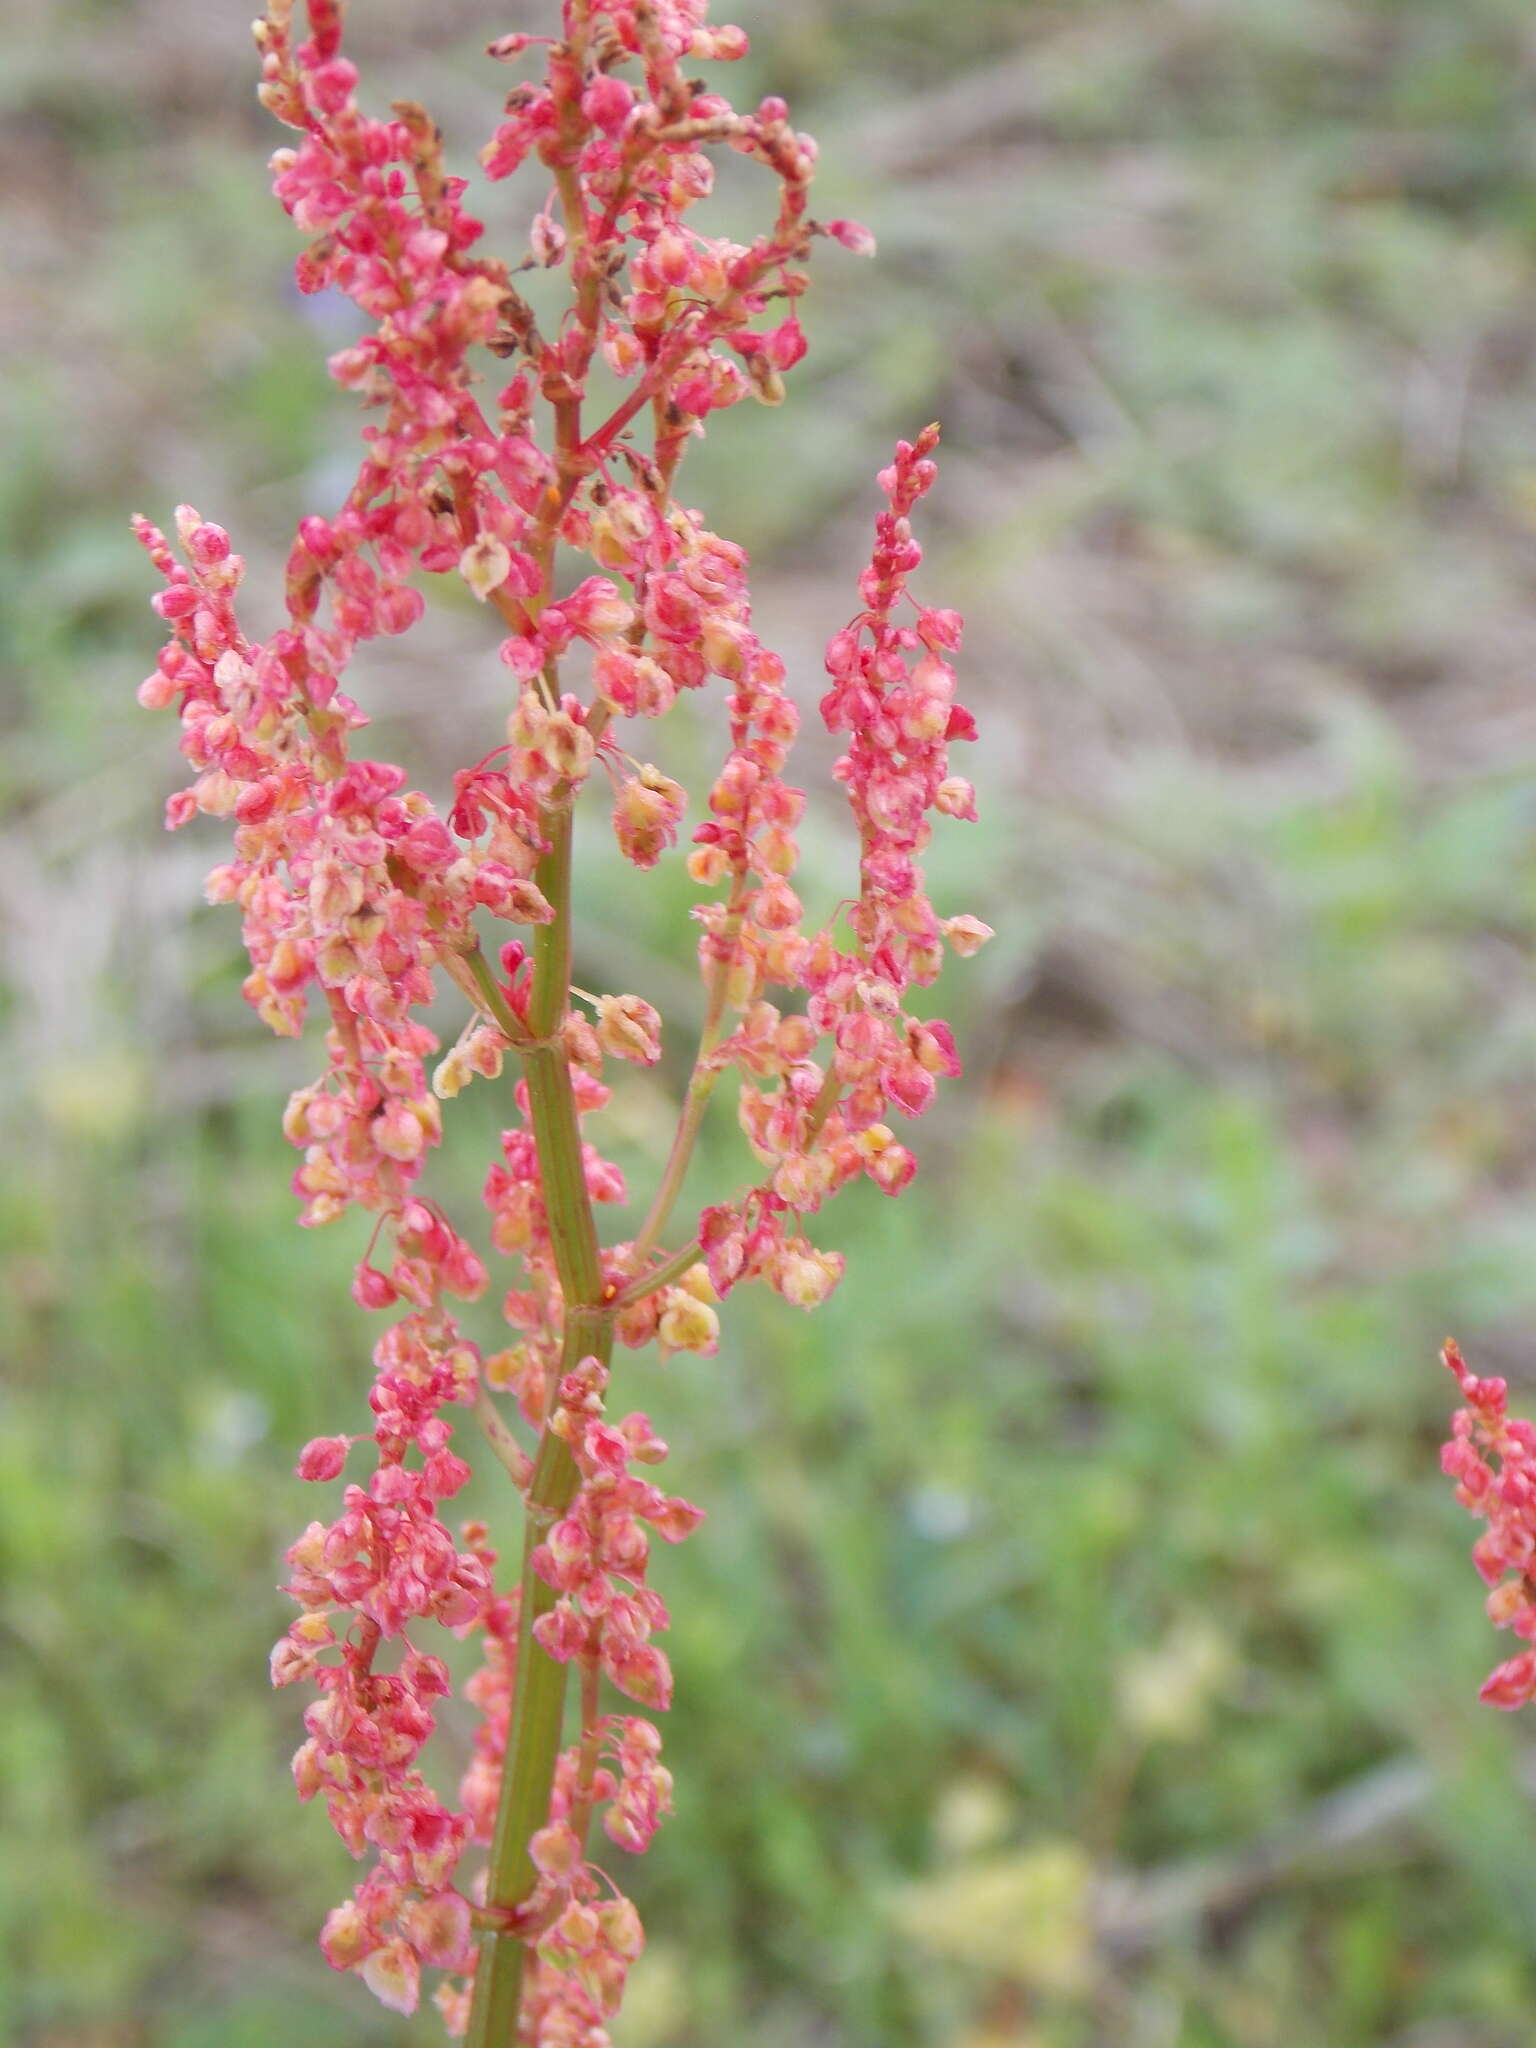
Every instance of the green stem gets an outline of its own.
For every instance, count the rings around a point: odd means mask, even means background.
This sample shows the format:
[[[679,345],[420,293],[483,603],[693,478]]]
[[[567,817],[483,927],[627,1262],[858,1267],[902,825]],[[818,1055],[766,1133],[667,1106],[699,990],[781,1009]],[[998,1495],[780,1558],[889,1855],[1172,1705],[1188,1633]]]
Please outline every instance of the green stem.
[[[829,1063],[828,1070],[812,1106],[804,1141],[805,1149],[809,1151],[819,1136],[827,1119],[840,1100],[842,1084],[837,1072],[835,1054]]]
[[[741,924],[740,884],[738,880],[722,935],[731,941],[733,953],[713,963],[706,990],[706,1013],[680,1117],[660,1184],[640,1231],[631,1248],[632,1257],[644,1260],[659,1241],[680,1192],[709,1103],[722,1071],[706,1063],[724,1036],[725,1000],[735,942]]]
[[[609,1305],[617,1313],[642,1301],[649,1295],[678,1279],[704,1256],[700,1240],[696,1237],[684,1247],[668,1257],[658,1266],[627,1283]]]
[[[485,1386],[482,1382],[476,1388],[475,1413],[496,1455],[506,1468],[520,1490],[530,1482],[533,1468],[532,1461],[501,1417]]]
[[[546,1425],[527,1492],[516,1681],[503,1773],[502,1792],[488,1870],[486,1903],[491,1909],[514,1910],[526,1902],[538,1880],[528,1847],[532,1836],[547,1823],[555,1768],[560,1749],[567,1669],[549,1657],[533,1635],[534,1622],[553,1608],[557,1595],[532,1567],[533,1552],[576,1495],[580,1476],[569,1445]],[[582,1166],[581,1136],[568,1063],[554,1043],[541,1042],[522,1052],[554,1261],[566,1304],[561,1373],[593,1355],[607,1364],[612,1341],[612,1309],[601,1302],[603,1282],[599,1244]],[[544,820],[549,846],[535,876],[556,916],[535,932],[527,1026],[536,1041],[553,1041],[566,1014],[571,948],[570,891],[571,815],[568,801],[551,808]],[[517,2038],[527,1944],[517,1933],[492,1929],[486,1936],[479,1959],[468,2037],[470,2048],[511,2048]]]
[[[683,1106],[661,1182],[641,1231],[633,1245],[633,1256],[643,1259],[649,1255],[662,1235],[683,1183],[711,1096],[719,1077],[718,1071],[696,1068],[687,1089]]]
[[[570,1818],[573,1830],[584,1847],[591,1816],[594,1783],[601,1750],[601,1678],[599,1662],[592,1658],[584,1658],[580,1670],[580,1692],[582,1737],[575,1794]]]
[[[515,1048],[526,1042],[527,1030],[508,1003],[481,948],[477,945],[463,957],[477,1003],[492,1019],[502,1033]]]

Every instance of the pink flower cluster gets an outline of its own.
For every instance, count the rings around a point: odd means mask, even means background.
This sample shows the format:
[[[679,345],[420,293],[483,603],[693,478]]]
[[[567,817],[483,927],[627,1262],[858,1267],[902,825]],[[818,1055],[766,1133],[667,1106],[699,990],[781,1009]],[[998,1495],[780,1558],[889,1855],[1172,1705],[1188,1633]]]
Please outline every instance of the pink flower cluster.
[[[578,1656],[595,1662],[618,1689],[644,1706],[665,1709],[671,1702],[672,1676],[666,1657],[648,1639],[670,1621],[663,1601],[643,1583],[650,1551],[645,1524],[669,1542],[680,1542],[702,1521],[702,1511],[631,1475],[630,1463],[659,1464],[667,1450],[643,1414],[629,1415],[615,1428],[602,1421],[602,1399],[609,1373],[591,1357],[562,1379],[551,1429],[571,1445],[583,1483],[572,1507],[533,1554],[533,1569],[560,1595],[554,1607],[534,1624],[534,1633],[550,1656],[562,1664]],[[625,1820],[624,1847],[645,1847],[653,1826],[637,1841],[634,1826]]]
[[[531,1554],[533,1572],[556,1596],[533,1621],[533,1636],[557,1663],[577,1663],[582,1675],[583,1738],[562,1752],[556,1764],[547,1822],[529,1844],[537,1882],[517,1911],[517,1928],[535,1947],[536,1960],[523,2002],[526,2038],[541,2044],[589,2048],[618,2008],[629,1968],[644,1946],[635,1908],[585,1855],[587,1827],[596,1806],[604,1806],[603,1829],[618,1848],[643,1853],[671,1805],[672,1775],[660,1764],[661,1738],[652,1724],[639,1717],[598,1713],[594,1705],[601,1677],[637,1702],[660,1711],[670,1704],[672,1681],[667,1659],[649,1638],[669,1622],[665,1603],[645,1583],[651,1529],[669,1543],[681,1542],[702,1521],[702,1511],[633,1474],[630,1465],[656,1466],[668,1452],[644,1414],[631,1414],[612,1427],[602,1419],[608,1371],[593,1357],[562,1377],[548,1427],[573,1447],[583,1483],[568,1510]],[[515,1675],[504,1628],[497,1648],[469,1692],[488,1718],[463,1792],[477,1838],[489,1841],[497,1805]],[[440,2001],[452,2027],[464,2016],[465,1994],[451,1988]]]
[[[755,634],[744,553],[674,496],[685,447],[714,414],[746,400],[775,405],[806,346],[798,311],[815,236],[867,252],[864,230],[807,212],[815,149],[773,97],[741,114],[688,68],[745,54],[741,31],[707,23],[707,0],[565,0],[561,36],[503,35],[489,53],[504,63],[541,51],[543,77],[514,85],[481,165],[491,180],[541,167],[526,263],[487,259],[430,117],[407,101],[382,120],[361,111],[338,0],[307,0],[308,36],[295,33],[295,0],[274,0],[258,29],[264,104],[300,136],[272,159],[276,195],[312,241],[297,265],[302,288],[345,293],[372,325],[330,368],[373,414],[356,480],[339,510],[302,519],[286,565],[286,620],[265,639],[247,638],[234,611],[244,567],[223,529],[180,507],[175,538],[135,522],[166,586],[154,600],[169,636],[140,701],[178,711],[190,785],[169,800],[167,823],[228,820],[234,856],[209,876],[209,898],[240,905],[251,964],[244,995],[271,1029],[296,1037],[317,993],[326,1019],[324,1071],[287,1105],[303,1225],[374,1218],[352,1285],[359,1306],[399,1314],[374,1347],[372,1466],[287,1554],[298,1617],[272,1654],[273,1682],[315,1687],[294,1777],[369,1869],[322,1933],[324,1955],[402,2013],[416,2008],[423,1967],[448,1972],[436,2000],[455,2034],[514,1985],[523,2043],[600,2048],[643,1938],[636,1913],[585,1854],[595,1813],[620,1848],[643,1851],[671,1800],[654,1727],[602,1707],[605,1686],[654,1711],[670,1704],[666,1606],[647,1580],[651,1540],[681,1541],[702,1515],[641,1475],[666,1455],[643,1413],[605,1419],[611,1344],[713,1353],[720,1297],[755,1276],[806,1308],[828,1295],[844,1263],[806,1234],[826,1197],[860,1175],[895,1195],[917,1164],[885,1118],[920,1116],[959,1065],[947,1026],[913,1013],[909,994],[990,935],[977,919],[936,912],[919,861],[935,816],[974,818],[974,793],[947,757],[975,728],[954,697],[960,618],[911,599],[912,509],[933,483],[936,428],[897,448],[857,617],[831,641],[824,718],[848,743],[839,766],[861,843],[858,896],[812,932],[793,882],[805,795],[785,779],[799,720],[781,661]],[[588,782],[606,780],[617,847],[641,870],[662,861],[684,833],[688,794],[632,737],[714,678],[725,688],[730,744],[689,849],[706,1017],[671,1151],[649,1210],[624,1242],[600,1244],[593,1214],[630,1196],[587,1128],[611,1100],[607,1063],[657,1064],[663,1020],[642,996],[570,987],[570,813]],[[505,728],[480,736],[441,811],[394,766],[351,756],[364,716],[340,682],[361,643],[412,626],[431,577],[454,577],[494,616],[509,683]],[[522,1063],[511,1122],[483,1185],[494,1252],[519,1262],[500,1304],[512,1341],[483,1356],[447,1307],[487,1291],[487,1263],[422,1186],[449,1105],[474,1078],[498,1078],[509,1056]],[[499,1587],[488,1529],[440,1519],[469,1476],[446,1411],[471,1407],[527,1505],[522,1582]],[[730,1069],[757,1170],[751,1183],[677,1231],[671,1216],[712,1089]],[[420,1639],[429,1624],[479,1640],[484,1662],[463,1690],[482,1717],[456,1807],[434,1793],[419,1765],[451,1676]],[[771,226],[748,242],[702,233],[692,210],[710,194],[719,146],[769,171],[779,194]],[[570,303],[548,336],[513,282],[530,264],[566,272]],[[439,969],[470,1003],[462,1032],[445,1053],[420,1012],[441,993]],[[304,1447],[299,1476],[333,1483],[365,1436],[330,1436]],[[579,1738],[558,1746],[567,1666],[580,1678]],[[538,1699],[549,1736],[538,1779],[519,1735]],[[508,1846],[497,1824],[515,1796],[541,1817]],[[487,353],[513,366],[490,401],[477,368]],[[508,1394],[530,1437],[526,1448],[497,1398]]]
[[[375,1349],[377,1375],[371,1399],[378,1464],[367,1487],[347,1486],[341,1515],[328,1526],[316,1520],[287,1554],[293,1575],[287,1589],[303,1610],[271,1656],[273,1684],[314,1683],[321,1695],[304,1715],[308,1737],[293,1760],[300,1798],[323,1796],[332,1824],[355,1856],[374,1852],[377,1864],[349,1904],[330,1915],[321,1942],[328,1960],[337,1968],[358,1967],[376,1994],[404,2010],[414,2005],[420,1964],[465,1969],[471,1961],[469,1904],[451,1882],[473,1829],[468,1815],[445,1808],[421,1777],[417,1758],[435,1728],[433,1703],[450,1691],[443,1660],[417,1651],[406,1632],[413,1623],[433,1621],[461,1635],[483,1617],[493,1593],[489,1562],[472,1547],[460,1551],[438,1517],[438,1504],[461,1490],[471,1470],[451,1449],[442,1407],[473,1398],[478,1356],[436,1304],[388,1329]],[[300,1455],[299,1476],[321,1482],[339,1477],[355,1439],[314,1439]],[[375,1668],[381,1644],[398,1637],[405,1649],[393,1674]],[[349,1613],[356,1619],[339,1639],[334,1617]]]
[[[1442,1450],[1442,1469],[1457,1481],[1457,1501],[1489,1525],[1473,1548],[1474,1563],[1490,1590],[1486,1608],[1496,1627],[1509,1627],[1529,1644],[1536,1644],[1536,1425],[1507,1413],[1507,1383],[1499,1377],[1478,1378],[1468,1369],[1456,1344],[1448,1341],[1442,1354],[1445,1365],[1455,1374],[1467,1404],[1454,1415],[1452,1436]],[[1512,1710],[1536,1698],[1536,1648],[1529,1648],[1498,1666],[1483,1684],[1480,1697],[1487,1703]]]
[[[929,812],[975,819],[974,789],[949,769],[948,745],[975,737],[974,720],[954,699],[955,674],[943,656],[960,648],[960,615],[914,605],[913,623],[897,622],[910,574],[923,559],[908,515],[935,479],[936,426],[913,443],[902,442],[880,481],[890,506],[878,519],[874,554],[860,582],[867,609],[829,643],[826,666],[834,684],[820,706],[829,731],[850,733],[849,749],[833,771],[846,786],[861,840],[860,893],[848,916],[854,947],[839,947],[832,933],[801,934],[799,902],[781,881],[772,902],[786,914],[772,952],[759,953],[743,1024],[715,1057],[741,1066],[741,1125],[770,1177],[739,1200],[706,1210],[702,1233],[711,1281],[721,1295],[743,1277],[763,1277],[790,1301],[809,1308],[826,1297],[842,1274],[841,1256],[815,1250],[801,1227],[828,1195],[862,1173],[888,1194],[900,1193],[916,1171],[916,1158],[882,1119],[889,1109],[913,1119],[931,1106],[939,1079],[961,1070],[948,1025],[911,1016],[903,1003],[909,986],[931,984],[942,966],[945,940],[959,955],[973,952],[991,932],[972,916],[941,919],[931,905],[917,857],[930,836]],[[774,780],[782,755],[742,752],[727,767],[789,823],[804,799]],[[771,982],[805,991],[805,1012],[783,1016],[758,993]],[[788,872],[795,850],[786,829],[771,846],[779,872]],[[814,1055],[829,1043],[824,1065]]]

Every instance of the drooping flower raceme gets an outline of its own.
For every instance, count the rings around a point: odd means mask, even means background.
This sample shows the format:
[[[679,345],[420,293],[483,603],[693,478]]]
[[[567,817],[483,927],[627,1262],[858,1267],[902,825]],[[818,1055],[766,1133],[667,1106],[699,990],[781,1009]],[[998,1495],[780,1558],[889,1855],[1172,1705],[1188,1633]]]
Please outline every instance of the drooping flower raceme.
[[[620,1849],[644,1851],[672,1797],[651,1720],[671,1699],[666,1607],[647,1579],[651,1543],[689,1536],[702,1514],[651,1476],[668,1454],[644,1413],[611,1412],[612,1344],[712,1353],[724,1296],[749,1277],[810,1308],[837,1285],[843,1260],[808,1234],[827,1196],[861,1174],[895,1195],[917,1167],[889,1120],[918,1117],[959,1064],[948,1028],[909,1009],[909,993],[990,936],[979,920],[934,909],[919,864],[934,816],[974,818],[972,786],[949,768],[949,745],[975,733],[954,696],[960,617],[911,598],[913,508],[935,480],[936,427],[897,448],[856,615],[830,642],[823,706],[859,837],[858,888],[830,927],[808,932],[794,881],[803,793],[785,779],[799,716],[780,661],[755,635],[744,554],[675,496],[680,461],[711,415],[747,399],[776,405],[805,346],[798,310],[816,237],[868,252],[864,230],[807,212],[815,149],[774,98],[743,114],[690,73],[747,47],[698,0],[565,0],[559,36],[503,35],[492,58],[542,61],[542,77],[514,84],[481,165],[493,181],[529,165],[536,209],[515,264],[488,257],[430,117],[411,102],[364,113],[336,0],[309,0],[302,41],[285,0],[258,23],[263,103],[300,138],[273,158],[275,193],[311,242],[297,264],[301,287],[347,294],[372,325],[330,368],[372,413],[356,482],[338,510],[302,519],[287,564],[285,620],[257,639],[235,611],[244,566],[223,529],[180,507],[172,541],[141,519],[170,636],[140,701],[178,710],[191,783],[169,801],[167,823],[227,819],[234,856],[209,876],[209,897],[240,905],[251,966],[243,993],[272,1030],[296,1036],[317,1006],[324,1022],[324,1070],[287,1105],[302,1225],[332,1224],[356,1206],[375,1220],[351,1287],[361,1308],[395,1314],[375,1346],[369,1426],[304,1446],[299,1476],[344,1488],[287,1553],[297,1617],[272,1654],[273,1682],[313,1688],[293,1775],[368,1869],[321,1933],[326,1958],[408,2013],[429,1968],[449,2031],[480,2042],[600,2048],[643,1938],[636,1912],[587,1854],[594,1821]],[[572,998],[571,810],[595,779],[623,855],[648,870],[679,843],[689,800],[644,735],[685,690],[725,689],[730,745],[691,837],[705,1021],[660,1183],[625,1241],[601,1242],[594,1211],[630,1195],[588,1128],[610,1099],[611,1063],[657,1064],[664,1023],[638,993]],[[472,734],[445,808],[354,747],[366,719],[341,682],[360,643],[413,626],[434,576],[457,576],[497,620],[509,708],[503,732]],[[455,1096],[510,1069],[508,1126],[484,1181],[491,1248],[515,1267],[502,1304],[510,1341],[484,1353],[454,1316],[489,1287],[487,1264],[429,1191],[428,1164]],[[673,1216],[711,1093],[729,1070],[755,1171],[686,1225]],[[507,1584],[487,1526],[442,1518],[466,1481],[464,1411],[524,1497],[523,1569]],[[483,1647],[465,1692],[480,1721],[456,1804],[444,1804],[419,1765],[450,1682],[431,1624]],[[698,222],[720,146],[759,164],[777,184],[776,212],[751,242],[709,234]],[[531,264],[567,274],[567,308],[547,335],[512,279]],[[463,1029],[446,1051],[424,1018],[444,975],[468,1002]],[[567,1669],[580,1699],[566,1742]],[[508,378],[488,399],[486,364]]]

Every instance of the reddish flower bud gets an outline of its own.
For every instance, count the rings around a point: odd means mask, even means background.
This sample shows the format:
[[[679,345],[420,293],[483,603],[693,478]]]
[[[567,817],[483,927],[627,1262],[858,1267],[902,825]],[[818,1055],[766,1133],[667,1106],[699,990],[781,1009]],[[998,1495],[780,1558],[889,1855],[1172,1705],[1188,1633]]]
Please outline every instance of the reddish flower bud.
[[[304,1480],[323,1481],[335,1479],[341,1472],[345,1464],[349,1448],[349,1439],[339,1436],[313,1439],[304,1446],[296,1468],[297,1476]]]
[[[825,224],[825,232],[851,253],[872,257],[876,251],[876,241],[870,231],[858,223],[847,219],[837,219]]]
[[[664,1711],[671,1705],[673,1685],[671,1669],[666,1656],[653,1645],[644,1644],[610,1661],[605,1658],[605,1667],[614,1684],[629,1697],[645,1706]]]

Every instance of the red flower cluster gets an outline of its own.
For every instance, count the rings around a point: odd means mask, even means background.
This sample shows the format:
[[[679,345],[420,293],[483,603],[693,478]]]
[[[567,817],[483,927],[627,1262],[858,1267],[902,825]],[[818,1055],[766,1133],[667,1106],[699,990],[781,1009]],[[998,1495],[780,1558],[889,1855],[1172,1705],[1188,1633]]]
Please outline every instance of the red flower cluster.
[[[897,448],[857,618],[830,643],[825,718],[849,743],[839,767],[861,840],[859,895],[811,932],[793,883],[804,794],[785,779],[799,718],[779,659],[754,632],[745,554],[673,494],[684,449],[712,415],[746,400],[776,405],[806,346],[798,311],[815,236],[867,253],[866,232],[807,212],[815,149],[773,97],[740,114],[690,67],[745,54],[741,31],[707,24],[707,0],[565,0],[560,38],[504,35],[489,53],[504,62],[542,51],[543,77],[514,85],[481,165],[492,180],[536,162],[544,179],[524,264],[489,260],[427,113],[405,101],[382,119],[360,109],[338,0],[307,0],[308,36],[295,34],[294,0],[274,0],[258,28],[264,104],[300,136],[272,159],[276,195],[312,241],[297,265],[302,288],[345,293],[372,324],[330,367],[373,413],[355,483],[337,512],[302,520],[286,564],[286,621],[263,641],[246,638],[234,613],[243,566],[223,530],[181,507],[175,549],[143,520],[170,637],[140,701],[179,712],[192,781],[167,807],[173,827],[207,814],[231,822],[234,857],[209,877],[209,897],[240,904],[251,965],[245,996],[273,1030],[298,1035],[313,991],[328,1015],[325,1072],[288,1103],[302,1223],[323,1226],[357,1206],[377,1219],[352,1287],[361,1307],[404,1311],[374,1347],[373,1470],[288,1553],[299,1616],[272,1655],[273,1682],[316,1687],[294,1776],[370,1870],[325,1925],[323,1951],[401,2012],[415,2009],[423,1966],[451,1973],[436,1998],[453,2033],[517,2016],[523,2043],[600,2048],[642,1938],[637,1915],[585,1855],[594,1813],[619,1847],[643,1851],[671,1800],[654,1727],[602,1709],[604,1685],[658,1711],[671,1700],[663,1602],[646,1580],[652,1535],[677,1543],[702,1517],[639,1473],[666,1455],[643,1414],[605,1420],[611,1344],[713,1352],[719,1297],[750,1276],[808,1308],[832,1291],[844,1263],[805,1234],[827,1195],[861,1174],[894,1195],[916,1168],[884,1117],[921,1115],[958,1062],[947,1026],[912,1014],[908,994],[989,936],[977,919],[938,915],[918,865],[934,816],[975,817],[971,785],[948,771],[948,745],[975,735],[953,692],[959,616],[909,602],[913,507],[933,483],[936,428]],[[625,1179],[585,1132],[610,1099],[606,1062],[657,1064],[663,1022],[639,995],[604,992],[571,1007],[570,812],[596,770],[608,779],[618,848],[646,870],[678,843],[687,792],[618,737],[719,678],[731,737],[690,849],[707,1017],[661,1186],[628,1243],[599,1244],[593,1206],[626,1203]],[[395,767],[350,755],[363,715],[339,681],[361,642],[410,628],[424,607],[419,579],[448,574],[495,614],[510,687],[504,735],[483,734],[443,814]],[[515,1120],[484,1183],[492,1246],[521,1268],[501,1304],[514,1341],[483,1359],[446,1307],[487,1289],[486,1264],[420,1185],[449,1101],[518,1059]],[[500,1591],[484,1524],[451,1534],[439,1514],[468,1478],[445,1411],[471,1405],[527,1503],[523,1579]],[[662,1249],[712,1088],[733,1067],[759,1179]],[[485,1662],[464,1690],[483,1717],[457,1809],[441,1802],[418,1767],[450,1675],[414,1638],[429,1622],[482,1641]],[[769,171],[779,194],[770,226],[747,242],[700,231],[719,146]],[[548,336],[512,280],[531,263],[567,273],[570,303]],[[469,998],[472,1014],[428,1081],[438,969]],[[299,1475],[334,1482],[361,1436],[306,1445]],[[559,1747],[566,1666],[580,1677],[580,1738]],[[491,401],[475,367],[486,353],[513,365]],[[509,1392],[537,1445],[525,1450],[494,1398]],[[486,1871],[468,1872],[466,1850],[495,1840]]]
[[[1442,1469],[1457,1481],[1457,1501],[1489,1525],[1472,1550],[1477,1569],[1489,1587],[1488,1614],[1497,1627],[1509,1627],[1528,1643],[1536,1643],[1536,1425],[1507,1413],[1507,1384],[1501,1377],[1478,1378],[1468,1370],[1456,1345],[1448,1341],[1441,1357],[1459,1382],[1467,1404],[1454,1415],[1452,1436],[1442,1449]],[[1531,1648],[1498,1666],[1483,1684],[1480,1698],[1492,1705],[1513,1710],[1536,1697],[1536,1648]]]
[[[649,1525],[668,1542],[680,1542],[702,1521],[702,1511],[629,1474],[629,1463],[658,1464],[667,1452],[644,1414],[629,1415],[615,1429],[602,1421],[602,1397],[609,1376],[598,1360],[589,1358],[562,1379],[551,1429],[571,1445],[583,1483],[571,1509],[533,1553],[533,1568],[561,1597],[534,1625],[534,1634],[557,1662],[580,1656],[595,1661],[617,1688],[642,1705],[664,1709],[671,1703],[672,1677],[665,1655],[648,1641],[653,1631],[670,1623],[664,1603],[644,1583],[650,1543],[641,1524]]]
[[[834,684],[820,706],[829,730],[850,732],[850,749],[836,765],[861,833],[860,893],[847,918],[855,944],[842,949],[828,930],[809,938],[799,932],[800,905],[782,881],[773,901],[786,917],[751,982],[737,991],[743,1002],[773,982],[806,992],[805,1013],[783,1016],[765,1000],[749,1001],[742,1025],[715,1055],[743,1068],[740,1122],[771,1177],[737,1202],[706,1210],[702,1233],[711,1280],[722,1296],[741,1277],[762,1277],[798,1306],[824,1300],[842,1274],[842,1257],[812,1248],[800,1226],[829,1194],[863,1172],[888,1194],[899,1193],[916,1172],[916,1159],[881,1119],[890,1108],[911,1119],[931,1106],[938,1078],[961,1072],[949,1026],[909,1015],[902,1001],[909,986],[932,983],[942,964],[946,939],[957,953],[973,953],[990,930],[971,916],[940,919],[928,898],[917,856],[930,836],[929,812],[975,819],[971,783],[949,773],[948,744],[975,737],[974,720],[953,698],[955,675],[943,656],[960,648],[960,615],[914,605],[915,623],[896,623],[909,575],[923,559],[908,517],[936,476],[937,427],[931,426],[879,477],[890,507],[878,520],[875,551],[860,583],[867,608],[828,646],[826,666]],[[760,803],[767,794],[788,826],[796,820],[804,797],[773,780],[780,760],[741,752],[727,765]],[[783,828],[771,847],[782,872],[794,862],[794,843]],[[830,1039],[825,1065],[814,1055]]]

